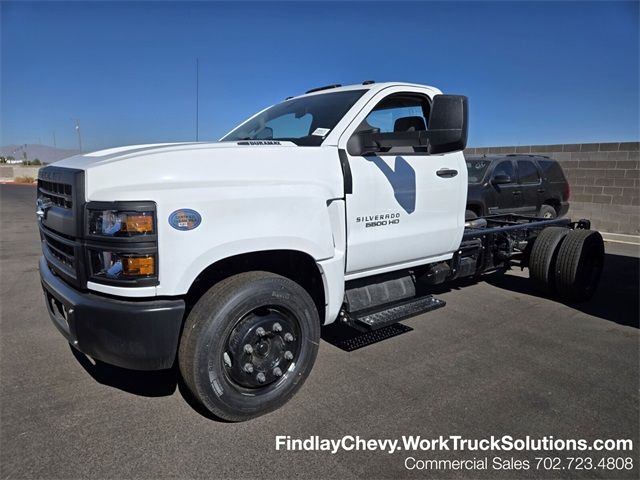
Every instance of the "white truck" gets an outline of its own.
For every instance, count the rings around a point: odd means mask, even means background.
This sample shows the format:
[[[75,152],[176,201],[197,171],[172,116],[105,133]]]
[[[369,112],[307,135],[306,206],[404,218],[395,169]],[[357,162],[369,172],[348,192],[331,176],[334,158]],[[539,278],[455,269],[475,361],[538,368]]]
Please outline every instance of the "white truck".
[[[315,362],[322,326],[337,322],[364,332],[379,331],[401,320],[444,305],[428,293],[431,285],[514,266],[529,267],[532,278],[551,293],[569,301],[585,300],[597,286],[604,259],[603,241],[586,220],[547,220],[509,215],[484,217],[465,223],[467,171],[463,154],[467,137],[467,98],[442,94],[437,88],[404,83],[376,83],[368,81],[358,85],[321,87],[263,110],[214,143],[183,143],[130,146],[74,156],[39,170],[37,212],[43,252],[39,266],[48,311],[55,325],[74,348],[93,358],[122,367],[143,370],[165,369],[176,365],[192,394],[215,416],[232,421],[246,420],[279,408],[301,387]]]

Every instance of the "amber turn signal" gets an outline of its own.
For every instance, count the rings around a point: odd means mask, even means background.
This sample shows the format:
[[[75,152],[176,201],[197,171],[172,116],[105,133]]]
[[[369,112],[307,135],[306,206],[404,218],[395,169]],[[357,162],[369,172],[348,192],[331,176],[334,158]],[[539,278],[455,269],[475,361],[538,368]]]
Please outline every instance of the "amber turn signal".
[[[123,273],[128,276],[155,275],[155,262],[153,256],[145,256],[143,257],[126,257],[122,258]]]
[[[153,217],[150,215],[136,215],[126,214],[126,231],[129,233],[135,232],[136,233],[153,233]]]

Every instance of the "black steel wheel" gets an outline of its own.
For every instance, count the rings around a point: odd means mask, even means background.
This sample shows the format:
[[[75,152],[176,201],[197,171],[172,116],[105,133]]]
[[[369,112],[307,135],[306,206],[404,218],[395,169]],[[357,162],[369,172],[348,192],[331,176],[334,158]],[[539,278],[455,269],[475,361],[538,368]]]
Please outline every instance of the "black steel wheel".
[[[571,302],[584,302],[592,297],[599,283],[604,264],[604,244],[601,234],[596,231],[579,229],[570,231],[559,250],[555,271],[555,279],[557,292],[562,298]]]
[[[282,406],[294,395],[308,377],[316,358],[320,335],[320,322],[315,304],[307,292],[298,284],[284,277],[266,272],[247,272],[230,277],[213,286],[196,304],[185,322],[179,350],[179,366],[184,381],[192,394],[206,409],[219,418],[231,421],[243,421],[265,414]]]
[[[254,389],[277,388],[279,382],[284,382],[300,351],[300,326],[294,314],[280,307],[271,305],[253,310],[239,320],[227,338],[222,356],[222,360],[228,379],[239,387]]]

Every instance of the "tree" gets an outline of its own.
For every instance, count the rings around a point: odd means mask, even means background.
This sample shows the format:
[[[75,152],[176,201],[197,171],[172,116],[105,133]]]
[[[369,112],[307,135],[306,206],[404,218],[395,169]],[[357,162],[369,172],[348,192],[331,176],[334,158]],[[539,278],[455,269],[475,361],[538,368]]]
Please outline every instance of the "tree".
[[[38,166],[42,165],[42,162],[37,158],[35,158],[32,162],[31,160],[31,165]]]

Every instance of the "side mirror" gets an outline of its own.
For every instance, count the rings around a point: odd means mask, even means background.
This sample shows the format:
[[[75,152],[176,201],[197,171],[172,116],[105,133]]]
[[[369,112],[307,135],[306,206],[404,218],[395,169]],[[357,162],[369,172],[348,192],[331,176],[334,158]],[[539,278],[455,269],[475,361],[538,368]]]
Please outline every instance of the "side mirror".
[[[428,123],[429,143],[428,153],[433,154],[445,153],[463,150],[466,146],[468,133],[468,100],[466,96],[452,95],[436,95],[433,99]]]
[[[347,143],[347,150],[351,156],[362,156],[371,155],[381,151],[380,145],[376,142],[374,137],[380,134],[380,128],[373,128],[361,131],[351,136]]]
[[[510,176],[505,174],[500,174],[496,175],[492,178],[491,183],[495,185],[508,184],[512,182],[512,180]]]

